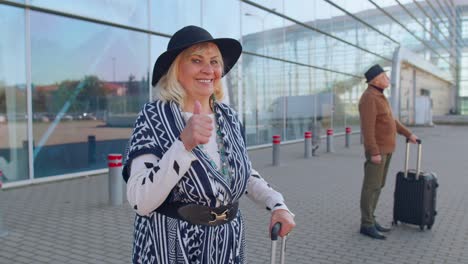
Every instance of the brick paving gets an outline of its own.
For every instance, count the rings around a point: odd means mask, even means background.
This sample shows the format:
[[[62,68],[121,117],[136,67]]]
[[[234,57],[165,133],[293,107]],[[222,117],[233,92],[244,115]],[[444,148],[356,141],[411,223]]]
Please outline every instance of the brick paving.
[[[272,185],[283,193],[291,210],[295,213],[298,226],[288,239],[286,259],[287,263],[435,263],[468,263],[468,190],[467,126],[437,126],[432,128],[412,128],[423,140],[423,168],[438,172],[440,186],[437,203],[438,214],[432,230],[421,232],[417,226],[399,225],[392,230],[386,241],[373,240],[359,234],[359,199],[362,180],[363,154],[358,135],[353,135],[351,148],[344,148],[344,137],[335,137],[335,153],[324,153],[324,141],[317,157],[303,159],[303,144],[281,145],[281,166],[271,167],[271,148],[249,151],[253,164]],[[133,221],[134,214],[127,202],[120,206],[109,206],[106,175],[101,175],[5,190],[0,195],[0,208],[5,226],[9,233],[6,237],[0,238],[0,263],[130,263]],[[247,253],[248,263],[269,263],[270,243],[268,236],[268,213],[248,200],[243,198],[241,206],[247,225]],[[387,225],[391,223],[395,174],[404,164],[404,140],[400,137],[377,212],[379,221]],[[412,148],[414,155],[417,148]]]

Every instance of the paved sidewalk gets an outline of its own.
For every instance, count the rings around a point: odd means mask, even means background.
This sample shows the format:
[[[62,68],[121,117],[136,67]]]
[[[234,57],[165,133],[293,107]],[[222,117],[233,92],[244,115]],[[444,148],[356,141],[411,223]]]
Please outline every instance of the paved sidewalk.
[[[295,213],[298,226],[288,240],[286,262],[291,263],[443,263],[468,263],[468,154],[468,126],[438,126],[431,128],[412,128],[423,140],[423,168],[438,172],[440,185],[437,203],[438,214],[432,230],[421,232],[417,226],[399,225],[389,235],[386,241],[372,240],[359,234],[359,199],[362,180],[363,154],[358,135],[353,135],[351,149],[344,148],[344,137],[335,137],[335,153],[324,153],[324,141],[318,156],[307,160],[303,158],[303,144],[281,145],[281,167],[271,167],[271,148],[250,151],[253,164],[272,185],[283,193],[291,210]],[[0,263],[130,263],[133,213],[129,205],[111,206],[107,204],[107,181],[104,175],[7,190],[0,194],[0,209],[3,215],[4,223],[10,234],[0,240]],[[248,263],[269,263],[270,243],[268,236],[268,214],[247,199],[243,199],[241,205],[246,220]],[[404,138],[400,137],[387,180],[387,185],[382,194],[377,213],[379,221],[387,225],[391,223],[395,174],[403,165]],[[412,153],[416,155],[416,148],[412,148]]]

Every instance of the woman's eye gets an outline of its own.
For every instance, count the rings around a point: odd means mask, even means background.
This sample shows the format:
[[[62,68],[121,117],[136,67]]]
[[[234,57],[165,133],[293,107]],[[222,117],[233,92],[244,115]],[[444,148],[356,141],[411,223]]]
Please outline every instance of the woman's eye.
[[[214,60],[210,62],[212,63],[210,64],[214,65],[218,65],[220,63],[216,60]]]
[[[192,62],[195,63],[199,63],[202,61],[199,59],[192,59]]]

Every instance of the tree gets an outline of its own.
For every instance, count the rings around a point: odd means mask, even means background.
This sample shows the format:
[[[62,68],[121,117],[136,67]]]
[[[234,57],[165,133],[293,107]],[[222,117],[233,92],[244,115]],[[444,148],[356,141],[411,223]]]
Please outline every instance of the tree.
[[[63,111],[80,114],[90,112],[95,112],[107,108],[107,102],[105,96],[105,91],[102,83],[97,76],[85,76],[83,80],[79,81],[75,80],[65,80],[60,83],[57,90],[52,93],[51,107],[50,108],[51,112],[56,112]]]

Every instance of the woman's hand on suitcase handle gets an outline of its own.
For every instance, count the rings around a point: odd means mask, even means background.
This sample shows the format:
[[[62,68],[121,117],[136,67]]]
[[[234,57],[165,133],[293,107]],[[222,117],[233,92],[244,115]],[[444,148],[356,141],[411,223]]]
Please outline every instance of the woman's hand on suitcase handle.
[[[296,225],[293,216],[288,210],[282,209],[278,209],[272,212],[271,218],[270,227],[269,226],[270,234],[274,224],[278,223],[281,223],[281,228],[279,234],[280,238],[285,236],[292,231]]]

